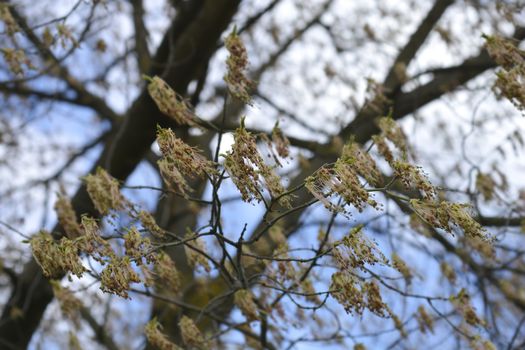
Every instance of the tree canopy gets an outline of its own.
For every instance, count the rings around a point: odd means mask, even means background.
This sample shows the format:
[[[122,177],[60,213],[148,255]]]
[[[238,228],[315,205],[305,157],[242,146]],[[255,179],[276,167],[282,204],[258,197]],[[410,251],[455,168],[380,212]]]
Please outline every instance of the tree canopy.
[[[520,1],[444,0],[404,1],[286,0],[104,0],[4,1],[0,1],[0,297],[0,347],[7,349],[41,348],[88,349],[316,349],[320,347],[366,349],[429,348],[450,349],[519,349],[525,347],[525,188],[521,182],[525,99],[525,66],[523,8]]]

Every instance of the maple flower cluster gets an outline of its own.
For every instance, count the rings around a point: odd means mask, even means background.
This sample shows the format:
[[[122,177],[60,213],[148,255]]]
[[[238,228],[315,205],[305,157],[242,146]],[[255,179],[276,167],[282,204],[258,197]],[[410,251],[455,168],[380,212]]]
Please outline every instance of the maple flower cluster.
[[[180,274],[175,265],[173,261],[166,253],[160,252],[157,256],[156,262],[154,268],[154,272],[157,277],[159,282],[165,290],[175,294],[180,290],[181,284],[181,279]]]
[[[30,243],[33,255],[35,259],[42,269],[45,276],[53,279],[62,278],[68,271],[80,278],[86,270],[80,261],[78,241],[71,240],[64,237],[57,241],[46,231],[39,231],[41,232],[31,238]]]
[[[82,236],[82,229],[80,225],[77,220],[76,214],[69,198],[62,193],[59,193],[54,208],[57,214],[58,220],[61,226],[64,230],[67,237],[73,239]]]
[[[31,238],[29,242],[35,259],[42,269],[46,277],[53,279],[61,278],[70,273],[80,278],[86,270],[80,258],[84,254],[92,258],[101,264],[103,268],[99,276],[101,283],[100,287],[102,291],[118,295],[124,298],[129,298],[129,290],[132,283],[143,283],[147,284],[152,280],[151,276],[156,276],[163,280],[164,288],[169,288],[171,293],[179,292],[180,282],[178,272],[173,262],[166,254],[156,253],[154,247],[149,238],[142,235],[137,227],[131,226],[122,236],[125,253],[122,257],[114,250],[108,240],[102,236],[97,220],[86,215],[82,216],[79,223],[69,200],[60,194],[55,205],[59,220],[67,235],[56,241],[49,233],[43,231]],[[118,186],[118,182],[102,169],[97,169],[96,173],[86,178],[88,192],[95,206],[102,213],[108,214],[117,209],[128,209],[132,217],[141,221],[142,225],[146,228],[156,237],[164,238],[164,232],[156,223],[152,215],[144,211],[136,211],[121,194]],[[140,276],[132,264],[140,268],[144,276]],[[194,257],[192,259],[204,264],[201,260]]]
[[[140,283],[141,281],[139,276],[132,267],[130,258],[126,256],[121,257],[119,256],[113,256],[107,265],[101,273],[101,290],[105,292],[112,293],[127,299],[129,297],[128,293],[131,283]]]
[[[507,98],[515,107],[521,111],[525,111],[525,89],[524,85],[525,79],[525,52],[521,50],[512,42],[499,36],[485,36],[487,51],[494,60],[502,68],[496,73],[497,79],[494,86],[495,92],[500,96]]]
[[[253,83],[246,76],[246,72],[248,65],[248,57],[246,49],[235,29],[234,29],[225,40],[225,46],[229,54],[226,62],[227,66],[227,73],[224,78],[230,93],[241,101],[247,104],[252,104],[252,99],[250,93]]]
[[[204,241],[194,233],[189,230],[184,238],[191,241],[187,244],[183,246],[187,257],[187,260],[190,266],[195,267],[199,266],[203,268],[207,272],[211,271],[208,259],[200,252],[206,252],[206,247]]]
[[[160,328],[161,326],[157,320],[158,319],[154,318],[148,322],[145,327],[145,334],[149,344],[153,345],[152,346],[161,350],[181,350],[183,349],[170,341],[165,334],[163,334]]]
[[[55,297],[56,297],[59,302],[60,308],[63,314],[71,318],[75,318],[78,312],[83,306],[82,302],[76,297],[74,295],[68,288],[62,287],[58,281],[52,279],[51,284],[50,282]]]
[[[96,209],[103,215],[109,214],[111,210],[118,210],[123,209],[127,203],[119,190],[119,184],[117,180],[107,173],[108,172],[100,167],[97,169],[95,174],[89,174],[85,179],[87,191]]]
[[[382,264],[386,264],[387,260],[378,248],[376,243],[367,238],[363,233],[362,227],[361,225],[354,228],[340,241],[335,243],[336,249],[333,250],[333,254],[336,261],[341,270],[346,270],[358,268],[363,268],[365,264],[373,265],[378,263]]]
[[[234,297],[234,303],[238,306],[242,313],[247,319],[249,321],[259,320],[259,315],[257,306],[254,300],[253,295],[250,290],[242,289],[235,292]]]
[[[378,119],[377,123],[381,133],[372,137],[378,151],[388,163],[394,171],[394,175],[399,178],[404,185],[408,188],[415,188],[419,190],[425,199],[430,200],[434,198],[436,194],[436,190],[428,180],[420,168],[406,161],[409,150],[406,136],[400,126],[390,117],[383,117]],[[401,158],[396,158],[393,151],[389,146],[388,142],[394,145],[401,154]]]
[[[204,176],[215,172],[215,168],[212,162],[208,160],[194,148],[188,145],[179,138],[178,139],[172,129],[159,127],[157,131],[157,142],[164,158],[158,161],[159,168],[162,176],[167,185],[170,186],[185,196],[191,189],[186,180],[185,176],[189,177],[194,176]]]
[[[281,182],[279,176],[275,173],[273,168],[266,164],[258,150],[255,137],[245,129],[243,121],[240,126],[236,130],[234,136],[234,143],[231,150],[225,157],[224,166],[236,186],[240,191],[242,199],[247,202],[263,200],[264,184],[272,198],[276,198],[286,191]],[[280,202],[286,205],[287,198],[283,197]]]
[[[196,117],[189,104],[180,97],[164,80],[157,76],[151,78],[148,77],[149,83],[147,87],[149,94],[154,101],[161,112],[175,120],[178,124],[194,126],[197,125],[196,121]]]
[[[375,163],[371,157],[360,149],[358,145],[351,143],[343,148],[342,154],[332,167],[323,166],[312,175],[305,180],[305,186],[312,194],[317,199],[328,209],[339,212],[345,212],[344,207],[335,205],[330,201],[329,197],[335,194],[339,195],[347,205],[352,205],[361,212],[367,204],[377,209],[378,205],[377,202],[371,198],[369,193],[363,186],[361,182],[360,177],[375,185],[381,183],[382,179],[381,175]]]
[[[194,347],[200,349],[208,349],[208,342],[204,338],[202,334],[191,318],[186,316],[182,316],[181,321],[180,319],[179,325],[181,332],[181,336],[185,345],[189,347]]]
[[[375,281],[364,282],[352,274],[346,271],[342,271],[333,273],[330,288],[332,297],[338,301],[344,308],[347,313],[361,315],[365,308],[380,317],[387,317],[389,316],[395,320],[396,318],[388,306],[383,302],[379,287]]]
[[[464,288],[455,296],[451,297],[451,301],[455,306],[457,310],[462,316],[465,321],[469,324],[473,326],[477,326],[479,325],[483,326],[485,322],[481,319],[480,319],[471,303],[470,297]]]
[[[464,232],[466,237],[488,240],[488,236],[486,230],[470,216],[466,209],[468,205],[456,203],[451,203],[444,201],[437,203],[415,199],[410,200],[410,204],[413,209],[418,215],[422,219],[433,227],[442,229],[451,233],[454,226],[461,228]]]

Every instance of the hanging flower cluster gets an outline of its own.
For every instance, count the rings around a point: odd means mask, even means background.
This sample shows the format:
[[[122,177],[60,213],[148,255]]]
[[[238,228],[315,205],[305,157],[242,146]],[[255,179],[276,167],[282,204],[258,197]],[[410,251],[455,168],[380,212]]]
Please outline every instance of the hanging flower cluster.
[[[394,316],[389,307],[383,302],[379,287],[375,281],[364,282],[350,273],[345,271],[333,273],[330,288],[332,297],[338,301],[344,308],[347,313],[361,315],[366,308],[377,316],[382,317]]]
[[[175,120],[179,124],[193,126],[197,125],[196,121],[196,117],[189,104],[178,95],[164,80],[157,76],[152,77],[154,78],[145,77],[149,82],[147,88],[150,95],[161,112]]]
[[[67,288],[61,286],[59,281],[54,280],[50,282],[55,297],[56,297],[59,302],[60,308],[63,314],[67,316],[72,319],[76,319],[80,310],[83,306],[82,302]]]
[[[105,292],[112,293],[127,299],[130,297],[128,293],[131,283],[140,283],[141,281],[139,276],[132,267],[130,258],[126,256],[121,257],[113,256],[109,261],[109,262],[100,275],[101,281],[101,290]]]
[[[279,123],[277,122],[272,130],[272,141],[277,153],[281,158],[285,158],[289,156],[289,150],[290,142],[286,136],[284,134],[279,126]]]
[[[461,314],[464,320],[469,324],[473,326],[484,326],[485,322],[481,319],[480,319],[470,301],[470,297],[464,288],[455,296],[451,297],[451,303],[455,306],[457,311]]]
[[[171,293],[176,294],[179,290],[181,286],[181,279],[180,274],[175,265],[172,259],[164,252],[160,252],[157,256],[154,267],[154,272],[158,279],[159,285],[165,290]]]
[[[430,333],[434,333],[434,321],[432,317],[428,314],[425,308],[421,305],[420,305],[417,310],[416,317],[419,327],[419,328],[422,333],[426,333],[428,330]]]
[[[227,84],[229,92],[241,101],[247,104],[252,104],[252,99],[250,93],[254,83],[246,77],[246,71],[248,67],[248,58],[246,49],[238,34],[237,34],[235,27],[234,29],[225,40],[225,46],[229,54],[226,62],[227,66],[227,73],[224,77],[224,79]]]
[[[68,238],[73,239],[82,236],[82,229],[77,219],[76,214],[69,198],[62,193],[59,193],[57,200],[55,203],[54,208],[57,214],[58,220]]]
[[[391,263],[392,267],[399,271],[407,283],[411,283],[410,282],[413,276],[413,274],[411,270],[406,263],[398,254],[394,253],[392,254]]]
[[[19,31],[19,27],[16,21],[13,17],[9,7],[13,6],[6,3],[1,3],[0,6],[0,21],[3,22],[5,30],[8,36],[13,37],[14,34]]]
[[[525,109],[525,89],[524,85],[525,79],[525,52],[519,48],[509,40],[498,36],[485,36],[487,51],[497,64],[502,68],[496,73],[497,79],[493,88],[498,95],[507,98],[516,108],[523,112]]]
[[[362,149],[358,144],[354,142],[350,142],[343,147],[341,158],[343,161],[354,168],[356,172],[370,184],[374,186],[379,186],[383,183],[382,175],[377,166],[376,163],[369,153],[362,150]]]
[[[123,237],[124,239],[125,255],[133,259],[136,264],[140,266],[142,263],[142,258],[145,257],[147,262],[151,262],[155,257],[151,254],[147,254],[148,251],[151,251],[152,246],[150,240],[142,236],[139,232],[136,227],[131,227],[128,231]]]
[[[433,227],[442,229],[451,233],[454,226],[462,229],[466,237],[487,240],[489,239],[488,235],[485,229],[469,215],[465,209],[468,208],[468,205],[443,201],[439,203],[415,199],[410,200],[410,204],[413,209],[418,215],[423,220]]]
[[[110,175],[107,171],[100,167],[98,167],[95,174],[89,174],[85,179],[87,191],[96,209],[103,215],[107,215],[113,210],[119,210],[124,209],[127,203],[126,201],[120,192],[118,181]]]
[[[78,241],[71,240],[64,237],[59,241],[54,240],[48,232],[42,231],[31,238],[30,243],[33,255],[36,261],[41,267],[45,276],[53,279],[60,278],[69,272],[80,278],[86,270],[80,261]]]
[[[246,317],[248,321],[253,321],[259,319],[259,315],[258,308],[254,300],[253,294],[248,290],[242,289],[235,292],[234,297],[234,302],[237,307],[241,310],[242,314]]]
[[[342,240],[335,243],[336,249],[333,250],[333,254],[336,261],[341,270],[349,270],[357,268],[364,268],[365,264],[373,265],[376,264],[387,264],[388,261],[378,248],[376,243],[367,238],[363,233],[362,227],[364,226],[360,225],[351,230]]]
[[[243,120],[240,127],[236,129],[234,136],[234,143],[230,152],[225,156],[224,167],[239,190],[244,201],[249,202],[254,200],[259,201],[263,200],[263,193],[265,187],[273,198],[278,198],[285,190],[281,183],[279,176],[274,172],[273,168],[267,165],[264,161],[257,148],[255,137],[250,134],[244,126]],[[282,197],[280,203],[287,206],[288,197]]]
[[[208,259],[201,253],[206,253],[206,248],[205,243],[202,239],[189,230],[184,238],[191,241],[183,246],[184,248],[189,265],[195,268],[199,266],[203,268],[207,272],[211,271]]]
[[[372,137],[378,151],[394,171],[394,175],[399,178],[404,185],[408,188],[415,188],[419,190],[425,199],[429,200],[435,198],[436,192],[434,187],[428,180],[421,168],[406,161],[409,150],[406,136],[400,126],[390,117],[383,117],[378,119],[377,123],[381,133]],[[401,157],[395,157],[393,151],[389,146],[388,142],[394,145],[401,154]]]
[[[159,127],[157,131],[157,141],[163,157],[158,163],[162,176],[166,184],[170,186],[184,195],[191,190],[184,177],[200,176],[204,176],[215,172],[215,168],[212,162],[208,160],[194,148],[188,145],[180,139],[176,137],[174,132],[168,128],[161,128]]]
[[[145,334],[149,344],[156,348],[160,350],[181,350],[183,349],[170,341],[169,340],[166,335],[162,333],[160,323],[154,318],[148,322],[145,327]]]
[[[181,321],[180,319],[179,325],[181,332],[181,334],[184,344],[190,347],[195,347],[199,349],[207,349],[208,345],[204,338],[202,334],[195,324],[192,319],[186,316],[182,316]]]
[[[351,144],[344,147],[342,156],[338,159],[332,167],[324,166],[318,170],[311,176],[305,180],[305,186],[312,194],[317,199],[324,204],[327,209],[339,212],[346,212],[343,206],[338,206],[332,203],[329,198],[335,194],[341,197],[346,205],[352,205],[361,212],[367,204],[377,209],[378,205],[377,202],[371,198],[369,193],[363,186],[360,180],[360,176],[372,183],[380,183],[381,177],[372,159],[359,150]]]
[[[143,227],[149,231],[154,237],[159,238],[164,238],[165,236],[165,231],[159,227],[154,218],[149,212],[142,210],[137,213],[137,217],[140,221]]]

